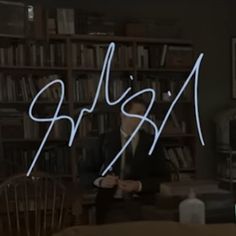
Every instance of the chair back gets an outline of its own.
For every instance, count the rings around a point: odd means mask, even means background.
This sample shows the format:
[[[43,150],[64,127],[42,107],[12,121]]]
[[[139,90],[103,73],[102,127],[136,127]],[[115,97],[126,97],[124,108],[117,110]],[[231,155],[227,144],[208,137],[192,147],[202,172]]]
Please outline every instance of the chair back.
[[[65,187],[50,176],[41,172],[33,173],[31,176],[27,177],[25,173],[14,176],[3,182],[0,186],[0,223],[1,221],[0,229],[3,233],[0,235],[21,236],[41,236],[48,235],[61,229],[66,212],[65,206]]]

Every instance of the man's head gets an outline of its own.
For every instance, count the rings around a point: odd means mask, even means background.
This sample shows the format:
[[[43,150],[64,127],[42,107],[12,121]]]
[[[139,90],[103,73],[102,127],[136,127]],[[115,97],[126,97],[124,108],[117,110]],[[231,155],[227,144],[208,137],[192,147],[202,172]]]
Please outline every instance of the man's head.
[[[136,98],[128,103],[127,104],[124,109],[127,113],[131,114],[144,115],[144,114],[146,110],[146,106],[145,102],[141,99]],[[137,126],[141,120],[139,118],[129,117],[121,113],[121,126],[124,131],[129,134],[133,132],[133,131]]]

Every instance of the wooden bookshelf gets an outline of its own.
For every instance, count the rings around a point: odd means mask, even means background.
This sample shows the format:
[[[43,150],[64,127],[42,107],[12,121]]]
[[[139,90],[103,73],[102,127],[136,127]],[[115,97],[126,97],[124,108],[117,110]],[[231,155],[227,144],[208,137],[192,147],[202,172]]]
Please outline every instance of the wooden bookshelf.
[[[51,34],[46,27],[43,37],[38,38],[28,34],[24,37],[12,36],[0,36],[0,73],[2,81],[6,89],[5,96],[0,95],[0,111],[12,120],[16,120],[17,125],[26,112],[35,94],[46,84],[56,78],[61,78],[65,84],[65,98],[63,104],[63,113],[66,109],[66,114],[76,119],[82,107],[90,107],[95,93],[108,43],[116,42],[116,49],[111,70],[111,90],[113,98],[117,98],[128,85],[132,86],[134,92],[146,87],[152,87],[160,92],[152,110],[153,118],[160,121],[167,108],[171,105],[171,101],[165,101],[162,95],[169,89],[174,88],[174,96],[189,74],[193,63],[193,46],[191,41],[179,39],[114,36],[105,36],[69,34]],[[69,168],[67,173],[60,173],[61,176],[70,176],[75,181],[78,175],[77,168],[79,158],[76,149],[83,149],[86,145],[86,137],[96,135],[107,130],[106,127],[111,128],[119,122],[119,109],[115,107],[108,107],[104,102],[104,94],[102,95],[93,114],[86,116],[79,129],[72,147],[68,148],[65,159]],[[194,126],[193,93],[191,85],[188,91],[176,106],[176,124],[169,127],[169,132],[161,134],[161,142],[166,143],[168,147],[173,149],[187,147],[194,166],[180,167],[179,172],[195,173],[195,150],[196,134]],[[43,134],[41,132],[40,137],[26,138],[3,138],[2,142],[8,149],[17,146],[18,150],[21,146],[23,151],[37,148]],[[45,115],[55,110],[59,97],[57,88],[49,91],[42,100],[37,103],[36,113]],[[47,145],[67,145],[67,137],[51,138],[47,141]],[[128,84],[130,73],[134,76],[135,82]],[[37,126],[42,124],[36,124],[32,121],[29,127],[33,130]],[[45,16],[50,17],[50,9],[45,9]],[[6,109],[14,109],[12,116]],[[173,123],[171,116],[168,123]],[[41,19],[44,23],[49,19]],[[7,79],[10,85],[6,87]],[[182,52],[184,59],[180,58]],[[170,52],[171,47],[175,52]],[[44,83],[39,83],[40,79]]]

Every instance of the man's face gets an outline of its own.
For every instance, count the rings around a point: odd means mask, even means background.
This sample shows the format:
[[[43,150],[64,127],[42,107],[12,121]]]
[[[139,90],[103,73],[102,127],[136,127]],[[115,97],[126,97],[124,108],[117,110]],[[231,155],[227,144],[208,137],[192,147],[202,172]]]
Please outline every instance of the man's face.
[[[122,113],[121,118],[122,126],[127,128],[131,131],[133,131],[137,126],[141,120],[138,118],[128,117],[123,114]],[[139,103],[133,103],[130,110],[127,113],[131,114],[144,115],[145,111],[145,106],[143,104]]]

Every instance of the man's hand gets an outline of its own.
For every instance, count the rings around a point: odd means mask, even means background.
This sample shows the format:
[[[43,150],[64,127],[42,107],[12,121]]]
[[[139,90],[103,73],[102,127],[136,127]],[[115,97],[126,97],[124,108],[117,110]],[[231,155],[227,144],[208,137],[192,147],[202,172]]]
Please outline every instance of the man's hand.
[[[101,179],[100,186],[102,188],[111,188],[115,187],[118,183],[118,181],[119,177],[114,175],[107,175]]]
[[[140,183],[139,181],[129,180],[119,180],[118,183],[119,190],[120,189],[125,192],[131,193],[132,192],[139,192],[140,188]]]

